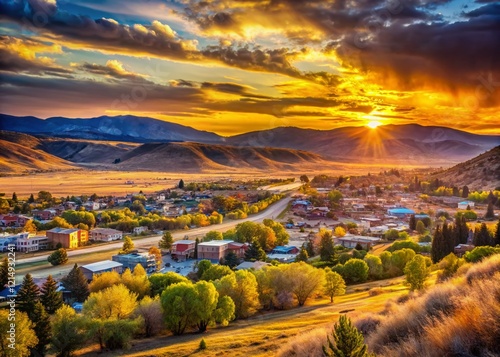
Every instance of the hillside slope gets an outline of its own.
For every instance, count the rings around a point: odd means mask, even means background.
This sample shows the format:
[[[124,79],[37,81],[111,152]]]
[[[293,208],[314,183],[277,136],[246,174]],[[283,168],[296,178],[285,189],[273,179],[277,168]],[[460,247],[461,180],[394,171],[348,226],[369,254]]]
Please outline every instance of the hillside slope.
[[[433,175],[432,178],[438,178],[451,186],[459,186],[468,185],[469,189],[484,190],[490,190],[500,186],[500,146],[498,146],[474,158],[462,163],[456,165],[444,171],[439,172]]]
[[[233,169],[266,170],[294,170],[300,167],[316,167],[320,165],[329,165],[319,155],[295,150],[268,148],[258,148],[200,144],[201,143],[173,143],[145,144],[127,153],[121,157],[121,164],[115,165],[118,169],[129,170],[146,170],[198,172],[210,170]]]

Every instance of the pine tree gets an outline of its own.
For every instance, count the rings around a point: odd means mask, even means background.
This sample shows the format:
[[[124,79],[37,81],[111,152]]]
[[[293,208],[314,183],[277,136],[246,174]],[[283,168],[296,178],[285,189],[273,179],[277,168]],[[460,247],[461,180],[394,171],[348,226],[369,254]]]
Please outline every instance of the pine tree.
[[[14,192],[13,191],[12,200],[12,201],[16,203],[18,202],[18,198],[16,193]]]
[[[264,251],[261,247],[257,239],[255,239],[245,253],[245,260],[248,261],[265,261],[266,257],[266,255]]]
[[[443,252],[444,256],[446,256],[451,253],[454,252],[455,242],[455,237],[454,237],[452,228],[445,222],[443,225],[442,233],[443,237],[444,244],[443,245]]]
[[[442,254],[445,250],[444,239],[443,234],[439,226],[437,226],[432,240],[431,253],[431,258],[434,263],[436,263],[440,261],[447,254]]]
[[[416,220],[415,215],[411,215],[409,223],[409,227],[411,231],[412,231],[416,230]]]
[[[468,198],[469,194],[469,190],[468,186],[463,186],[462,193],[462,198]]]
[[[474,236],[474,245],[477,246],[486,246],[490,245],[492,240],[489,232],[485,223],[482,223],[479,229],[476,229]]]
[[[3,290],[3,289],[8,282],[9,272],[8,268],[9,268],[7,255],[2,260],[2,262],[0,268],[0,291]]]
[[[232,251],[229,251],[224,258],[224,265],[226,265],[230,267],[231,268],[235,268],[239,263],[239,259],[237,255]]]
[[[182,178],[179,182],[178,187],[179,189],[183,189],[185,184],[184,183],[183,179]]]
[[[59,248],[50,255],[47,259],[50,264],[51,262],[51,265],[55,266],[67,263],[68,259],[68,256],[65,248]]]
[[[50,274],[40,289],[41,295],[40,300],[44,307],[47,313],[51,315],[61,307],[63,303],[62,293],[57,291],[57,284]]]
[[[333,261],[335,252],[331,233],[329,232],[323,232],[321,236],[320,243],[319,252],[321,261]]]
[[[330,357],[366,357],[370,356],[367,350],[367,345],[365,345],[363,336],[351,322],[347,316],[341,315],[338,322],[334,325],[334,329],[332,333],[333,341],[328,336],[328,346],[323,346],[324,355]]]
[[[81,302],[85,301],[89,294],[89,289],[88,285],[87,280],[76,263],[73,268],[66,277],[64,277],[61,281],[65,288],[65,289],[70,291],[72,296],[76,301]]]
[[[469,229],[467,225],[465,216],[461,215],[463,216],[457,216],[455,220],[455,245],[462,244],[466,244],[467,242],[468,235]]]
[[[500,217],[496,227],[496,233],[493,240],[493,245],[496,246],[500,246]]]
[[[173,240],[174,242],[172,235],[169,231],[166,231],[159,242],[159,248],[162,249],[169,250],[172,248]]]
[[[303,244],[298,255],[296,256],[295,261],[297,262],[304,261],[302,262],[307,262],[309,258],[308,253]]]
[[[314,248],[314,244],[312,240],[308,240],[306,247],[307,252],[309,257],[313,257],[315,255]]]
[[[490,219],[494,218],[494,211],[493,204],[494,203],[490,202],[487,207],[487,210],[485,216],[486,219]]]
[[[18,306],[20,311],[27,313],[30,318],[34,311],[36,303],[39,301],[39,288],[34,282],[32,278],[31,274],[28,273],[24,278],[21,286],[18,292],[17,297],[17,301],[19,302]]]
[[[195,246],[193,254],[194,259],[198,259],[198,250],[199,238],[196,238],[195,241]]]
[[[38,302],[34,305],[34,310],[31,316],[29,316],[34,325],[34,331],[38,339],[38,343],[31,351],[31,356],[44,356],[46,353],[46,346],[50,343],[51,337],[51,331],[50,318],[42,304]]]
[[[30,203],[34,203],[35,201],[33,194],[31,194],[27,202]]]

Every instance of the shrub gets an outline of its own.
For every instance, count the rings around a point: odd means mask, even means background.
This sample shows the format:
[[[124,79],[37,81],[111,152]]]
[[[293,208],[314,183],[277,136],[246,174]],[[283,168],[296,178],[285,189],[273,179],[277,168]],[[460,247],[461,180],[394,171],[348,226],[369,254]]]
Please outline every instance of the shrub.
[[[381,288],[375,287],[377,288],[373,288],[368,291],[368,295],[371,296],[377,296],[383,294],[385,291]]]
[[[67,251],[63,248],[59,248],[48,257],[47,259],[50,264],[54,266],[65,264],[68,260]]]
[[[416,253],[419,253],[421,250],[421,246],[417,243],[411,240],[405,240],[401,241],[397,241],[392,244],[387,250],[391,252],[393,252],[397,250],[400,250],[404,248],[411,249]]]
[[[206,343],[204,339],[202,339],[199,344],[199,350],[203,350],[207,349],[207,347]]]
[[[314,357],[324,357],[322,346],[327,342],[327,330],[324,328],[319,328],[300,334],[292,339],[285,345],[278,350],[277,357],[301,357],[305,356]]]
[[[344,264],[341,274],[346,282],[353,283],[358,283],[365,282],[368,277],[369,268],[366,262],[360,259],[353,258]]]

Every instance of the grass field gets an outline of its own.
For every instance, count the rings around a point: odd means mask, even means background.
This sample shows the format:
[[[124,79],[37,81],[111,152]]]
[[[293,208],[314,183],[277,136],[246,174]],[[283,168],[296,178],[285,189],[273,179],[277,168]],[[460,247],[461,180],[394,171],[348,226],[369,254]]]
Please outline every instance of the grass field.
[[[340,313],[349,310],[348,315],[352,317],[368,312],[378,312],[383,310],[388,300],[397,298],[409,291],[403,283],[403,277],[361,284],[348,287],[346,295],[335,298],[334,304],[330,304],[328,299],[321,298],[311,300],[306,306],[289,310],[269,313],[263,313],[250,319],[233,322],[229,326],[212,329],[203,334],[192,333],[181,336],[164,336],[152,339],[135,340],[128,351],[116,351],[105,353],[99,353],[97,346],[90,346],[86,349],[80,351],[79,356],[100,356],[104,357],[119,356],[170,356],[174,357],[193,356],[213,357],[218,356],[249,356],[262,357],[275,355],[276,351],[298,334],[319,327],[328,326],[337,320]],[[373,288],[379,288],[383,291],[377,296],[369,296],[369,290]],[[198,350],[199,343],[202,338],[206,341],[207,349],[203,351]]]

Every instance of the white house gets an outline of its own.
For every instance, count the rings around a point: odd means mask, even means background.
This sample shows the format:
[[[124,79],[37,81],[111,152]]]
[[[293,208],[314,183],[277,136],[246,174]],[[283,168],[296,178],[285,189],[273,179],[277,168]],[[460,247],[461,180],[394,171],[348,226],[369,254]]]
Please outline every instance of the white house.
[[[136,227],[133,229],[133,233],[137,235],[138,235],[144,232],[148,231],[148,227],[146,226],[139,226],[141,227]]]
[[[468,206],[472,209],[474,208],[475,204],[474,202],[470,201],[463,201],[458,203],[458,209],[465,210],[466,210]]]
[[[90,231],[90,239],[96,241],[108,241],[121,240],[123,236],[122,232],[118,230],[107,228],[95,228]]]

